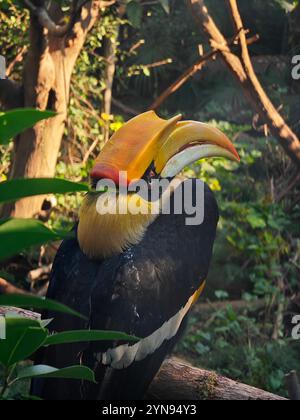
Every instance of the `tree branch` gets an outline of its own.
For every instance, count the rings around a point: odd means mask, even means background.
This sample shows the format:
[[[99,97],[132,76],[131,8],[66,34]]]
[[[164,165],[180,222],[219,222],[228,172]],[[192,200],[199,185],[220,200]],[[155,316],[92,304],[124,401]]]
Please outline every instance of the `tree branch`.
[[[124,104],[118,100],[114,98],[112,98],[112,104],[116,107],[123,111],[124,112],[129,115],[135,116],[139,115],[141,111],[135,109]]]
[[[281,145],[287,154],[298,167],[300,166],[300,142],[297,136],[286,123],[268,97],[257,77],[253,68],[248,50],[245,31],[243,25],[237,6],[236,0],[226,0],[229,4],[235,27],[239,32],[239,41],[241,48],[241,59],[236,55],[232,51],[223,35],[218,28],[210,15],[206,6],[204,0],[187,0],[190,9],[197,25],[201,27],[208,36],[212,46],[222,45],[221,56],[226,64],[240,84],[246,96],[254,109],[266,123],[274,137],[278,139]]]
[[[17,55],[14,59],[8,66],[6,72],[6,77],[9,77],[12,73],[16,64],[22,61],[26,52],[27,52],[27,46],[23,46],[19,51]]]
[[[219,51],[215,49],[210,52],[204,56],[200,58],[197,62],[190,67],[168,88],[156,99],[149,109],[152,110],[156,110],[160,105],[166,101],[166,99],[178,90],[192,77],[199,71],[203,68],[203,66],[219,52]]]
[[[215,42],[211,44],[215,48],[205,55],[200,58],[197,62],[186,70],[176,81],[159,96],[149,108],[151,110],[155,110],[165,102],[168,98],[171,95],[181,88],[185,83],[206,65],[208,61],[215,58],[218,53],[224,48],[224,44],[218,44]],[[254,44],[259,38],[258,34],[250,39],[246,39],[246,44]],[[231,45],[235,43],[240,31],[237,31],[237,34],[234,38],[227,42],[227,45]],[[225,50],[226,52],[226,45]]]
[[[58,37],[63,37],[68,34],[69,31],[71,31],[76,22],[76,20],[82,9],[86,4],[91,2],[93,0],[84,0],[82,3],[78,0],[72,0],[70,11],[65,24],[61,25],[56,24],[52,19],[44,6],[37,6],[30,0],[23,0],[25,4],[29,9],[38,19],[40,25],[48,30],[49,34]],[[115,3],[115,0],[113,1],[100,1],[99,5],[104,8],[109,6]]]
[[[31,294],[21,289],[14,286],[4,279],[2,278],[0,278],[0,294],[19,294],[26,295]]]
[[[241,400],[285,400],[284,398],[244,384],[239,383],[224,377],[220,376],[215,373],[193,367],[173,359],[164,362],[163,366],[151,385],[147,395],[147,399],[156,400]]]
[[[106,0],[102,0],[101,2],[100,0],[100,8],[104,8],[109,7],[115,4],[116,4],[117,0],[110,0],[110,1],[108,0],[104,1]]]

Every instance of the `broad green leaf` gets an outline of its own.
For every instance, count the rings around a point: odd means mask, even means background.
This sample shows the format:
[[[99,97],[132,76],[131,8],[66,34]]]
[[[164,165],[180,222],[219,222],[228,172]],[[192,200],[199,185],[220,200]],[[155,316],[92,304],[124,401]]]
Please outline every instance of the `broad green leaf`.
[[[62,194],[74,192],[80,192],[89,190],[89,186],[79,183],[72,182],[65,180],[61,179],[49,178],[37,178],[35,179],[17,179],[0,183],[0,201],[1,203],[13,201],[26,197],[53,193],[58,194]]]
[[[44,299],[36,296],[24,295],[15,295],[0,295],[0,306],[10,306],[22,308],[30,308],[46,310],[56,312],[66,313],[67,314],[76,316],[80,318],[85,319],[85,317],[77,312],[66,306],[58,302],[54,301],[50,299]]]
[[[36,220],[20,219],[9,219],[5,221],[1,221],[0,226],[0,260],[10,257],[32,246],[37,246],[51,241],[55,241],[68,238],[72,236],[72,233],[66,232],[56,232],[49,229],[40,222]]]
[[[170,13],[170,9],[169,0],[159,0],[160,3],[163,8],[168,15]]]
[[[80,330],[76,331],[68,331],[51,335],[46,340],[44,344],[46,346],[52,345],[56,345],[70,343],[84,342],[99,341],[138,341],[139,339],[121,332],[108,331],[86,330]]]
[[[4,366],[8,367],[27,358],[35,352],[44,342],[47,336],[48,332],[47,330],[41,327],[39,321],[21,317],[9,316],[5,318],[6,330],[6,338],[0,341],[0,361]]]
[[[50,378],[73,379],[84,380],[96,383],[95,378],[94,372],[90,369],[86,367],[82,366],[73,366],[61,369],[57,369],[53,367],[45,365],[37,365],[24,368],[18,372],[17,380],[33,378],[42,377],[46,378]]]
[[[55,112],[47,111],[41,111],[34,109],[27,109],[18,109],[10,111],[4,113],[0,113],[0,144],[6,145],[11,139],[25,130],[33,126],[38,122],[45,119],[56,116]]]
[[[138,28],[140,28],[142,21],[143,12],[143,8],[141,4],[137,1],[133,0],[128,3],[126,10],[127,15],[129,20],[133,27]]]

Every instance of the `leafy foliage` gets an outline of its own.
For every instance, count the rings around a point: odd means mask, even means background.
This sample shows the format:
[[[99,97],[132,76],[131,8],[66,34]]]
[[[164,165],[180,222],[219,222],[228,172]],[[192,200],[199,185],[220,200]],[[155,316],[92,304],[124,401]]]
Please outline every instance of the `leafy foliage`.
[[[296,175],[274,139],[265,135],[263,124],[251,111],[247,102],[221,62],[216,61],[210,64],[187,83],[162,106],[158,113],[166,117],[181,111],[186,118],[207,121],[225,131],[236,144],[242,159],[241,165],[221,160],[200,162],[186,169],[186,176],[196,176],[206,181],[215,193],[220,209],[221,217],[206,297],[224,306],[207,315],[192,318],[191,329],[179,349],[180,353],[200,366],[215,370],[236,379],[286,396],[283,375],[294,368],[300,372],[299,359],[299,343],[291,341],[286,324],[279,317],[288,313],[291,298],[299,294],[300,216],[299,187],[288,190]],[[126,106],[143,112],[157,96],[199,58],[199,44],[207,52],[210,48],[203,34],[198,33],[183,1],[176,0],[153,2],[129,0],[126,15],[120,17],[116,7],[106,9],[90,34],[78,61],[73,75],[66,132],[57,169],[58,180],[22,180],[0,185],[0,200],[6,201],[37,193],[60,193],[46,227],[37,221],[2,221],[1,227],[7,235],[0,244],[0,253],[7,253],[6,239],[13,232],[22,241],[9,254],[22,251],[29,244],[25,232],[34,232],[35,245],[64,237],[76,220],[84,189],[93,160],[99,152],[104,142],[104,130],[108,124],[111,133],[115,132],[130,115],[114,103],[112,115],[102,113],[107,59],[105,55],[105,40],[110,37],[117,44],[117,61],[113,97]],[[299,86],[291,83],[289,64],[285,65],[282,54],[289,54],[291,45],[299,37],[296,20],[294,31],[291,25],[292,15],[289,11],[297,4],[292,0],[239,0],[239,8],[251,35],[259,33],[260,41],[249,47],[257,73],[276,106],[283,107],[282,113],[295,130],[299,129]],[[1,26],[0,31],[1,51],[10,65],[19,53],[28,46],[28,12],[11,2],[1,0]],[[205,0],[208,8],[228,38],[234,35],[233,26],[225,7],[220,7],[220,0]],[[0,147],[2,166],[0,173],[4,180],[8,172],[12,145],[7,138],[5,147]],[[261,309],[236,311],[225,302],[238,300],[255,305],[257,301],[264,301]],[[40,261],[39,251],[23,252],[23,257],[34,266]],[[51,336],[48,340],[58,341],[77,337],[81,332],[67,333],[62,336]],[[12,69],[13,80],[20,80],[22,63],[18,61]],[[77,182],[78,188],[66,182],[66,178]],[[36,374],[48,369],[43,367]]]
[[[211,315],[205,314],[194,316],[190,322],[191,332],[178,347],[179,355],[187,358],[195,365],[216,371],[226,376],[245,383],[288,397],[284,378],[286,373],[294,369],[299,371],[300,367],[299,354],[300,347],[298,342],[286,340],[271,341],[261,330],[260,326],[255,317],[254,311],[245,310],[237,312],[229,305],[223,309],[214,311]],[[272,325],[269,326],[271,334]]]
[[[2,260],[17,254],[25,249],[35,245],[36,246],[44,244],[49,242],[67,238],[72,236],[67,232],[61,233],[53,231],[48,228],[40,222],[36,220],[10,219],[6,221],[2,221],[0,225],[0,236],[1,240],[0,245],[0,258]]]

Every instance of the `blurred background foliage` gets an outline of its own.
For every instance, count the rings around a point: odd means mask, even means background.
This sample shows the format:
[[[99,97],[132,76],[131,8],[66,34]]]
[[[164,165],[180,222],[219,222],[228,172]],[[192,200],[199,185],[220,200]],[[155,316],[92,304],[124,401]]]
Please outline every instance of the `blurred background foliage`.
[[[199,304],[191,321],[191,329],[177,350],[179,355],[204,368],[211,368],[236,379],[286,396],[284,375],[292,369],[300,370],[300,343],[291,339],[291,315],[300,311],[299,285],[300,265],[300,202],[299,175],[274,138],[269,135],[262,121],[252,112],[241,91],[222,63],[218,60],[211,62],[164,103],[159,110],[159,115],[166,117],[180,112],[187,118],[209,122],[226,132],[234,140],[242,159],[241,165],[221,160],[200,162],[186,169],[186,175],[199,177],[207,182],[214,191],[220,207],[221,218],[212,266],[205,298],[209,303]],[[197,32],[184,2],[180,0],[139,2],[134,0],[127,5],[127,13],[121,16],[116,7],[106,9],[90,34],[78,61],[73,75],[67,125],[57,168],[57,177],[87,183],[89,170],[104,141],[107,126],[111,135],[130,117],[147,109],[155,98],[199,58],[199,45],[206,52],[210,50],[203,36]],[[250,47],[255,70],[271,98],[294,130],[300,135],[300,83],[292,80],[290,58],[296,51],[300,51],[300,17],[295,12],[298,2],[285,0],[240,0],[239,5],[246,27],[250,29],[252,35],[259,34],[261,39]],[[21,63],[28,47],[28,13],[15,2],[0,0],[0,33],[1,54],[12,64],[9,76],[16,80],[20,79]],[[7,262],[2,269],[16,284],[30,288],[24,279],[33,268],[51,263],[56,249],[54,245],[45,249],[34,249]],[[57,229],[71,227],[76,220],[82,196],[78,193],[51,199],[51,211],[46,210],[43,216],[50,227]],[[105,73],[107,62],[105,43],[108,38],[116,43],[116,67],[111,115],[103,112],[103,96],[106,88]],[[231,21],[225,7],[220,7],[220,0],[206,0],[209,10],[229,39],[233,34]],[[0,177],[5,180],[10,166],[11,148],[1,149]],[[42,278],[41,286],[47,284],[47,278]]]

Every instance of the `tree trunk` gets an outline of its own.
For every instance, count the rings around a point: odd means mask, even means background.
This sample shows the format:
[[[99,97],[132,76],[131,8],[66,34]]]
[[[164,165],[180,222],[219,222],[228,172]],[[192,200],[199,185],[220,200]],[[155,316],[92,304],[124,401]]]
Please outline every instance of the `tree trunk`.
[[[39,123],[33,128],[26,131],[15,140],[13,164],[11,169],[10,178],[54,177],[55,169],[64,130],[69,98],[70,79],[78,56],[84,44],[87,34],[92,27],[99,13],[99,6],[97,1],[91,1],[82,8],[80,16],[69,33],[62,37],[51,34],[42,26],[35,15],[31,12],[30,29],[30,46],[24,68],[23,79],[23,100],[19,107],[27,107],[52,110],[58,113],[56,117]],[[3,207],[2,215],[27,218],[36,215],[41,209],[43,198],[40,196],[21,200],[14,204],[9,204]],[[53,2],[49,13],[56,22],[62,18],[60,8]]]

